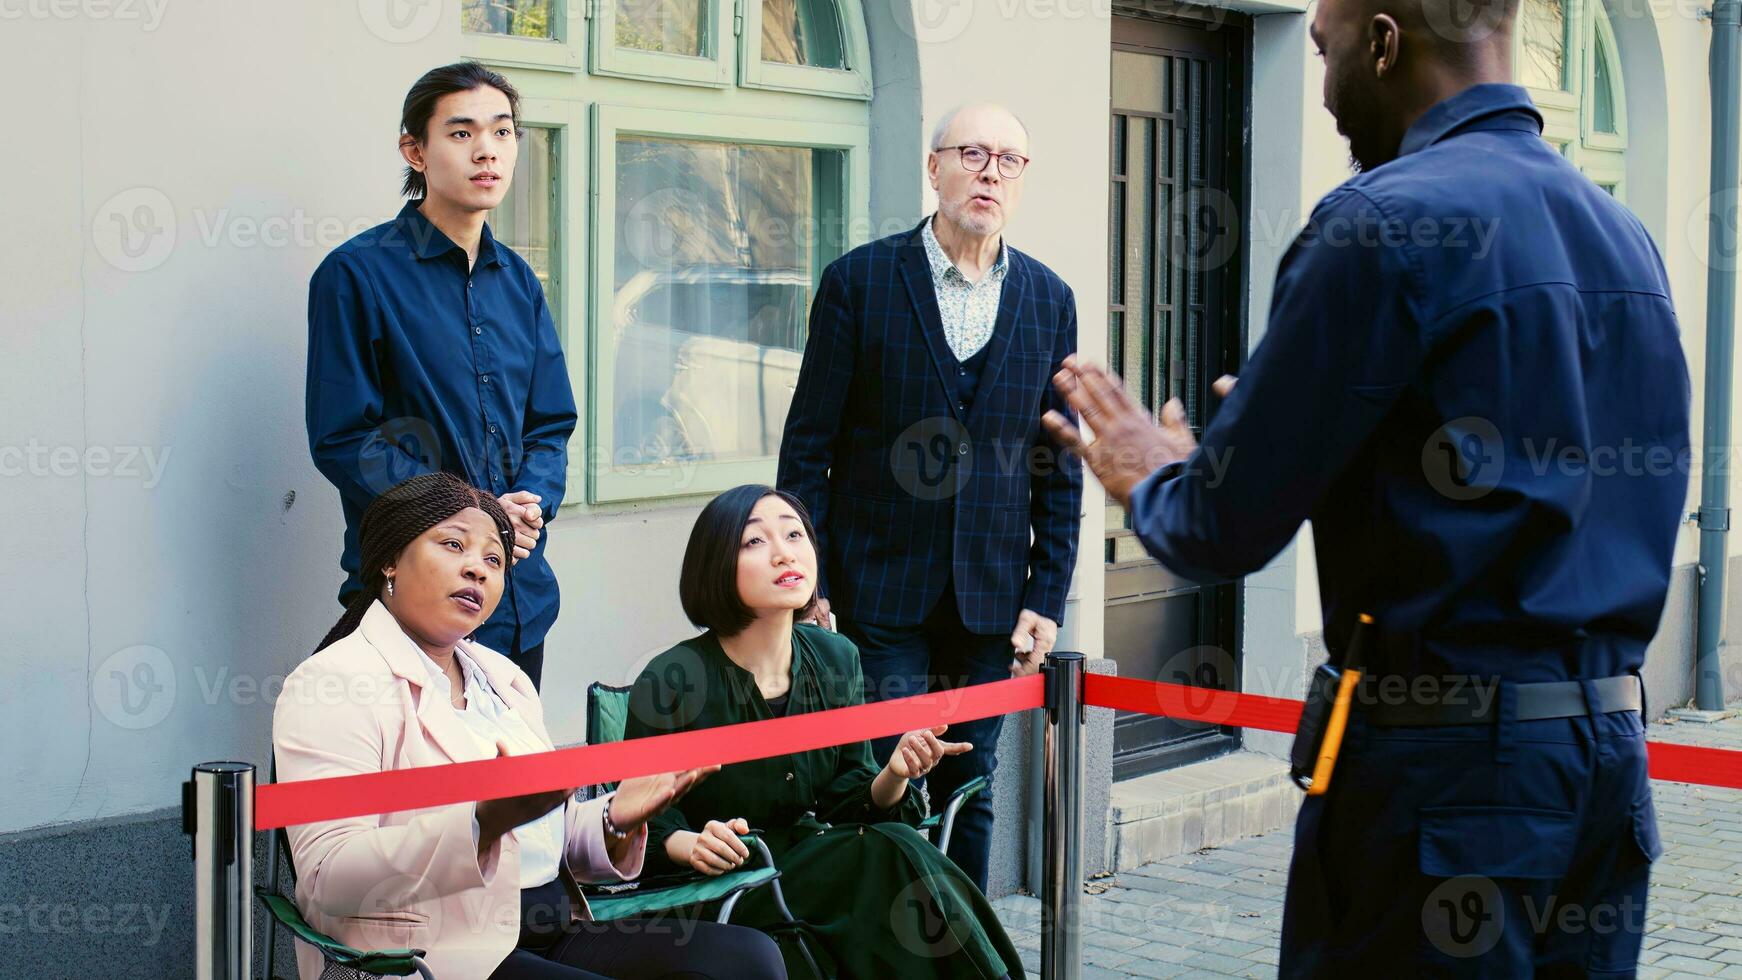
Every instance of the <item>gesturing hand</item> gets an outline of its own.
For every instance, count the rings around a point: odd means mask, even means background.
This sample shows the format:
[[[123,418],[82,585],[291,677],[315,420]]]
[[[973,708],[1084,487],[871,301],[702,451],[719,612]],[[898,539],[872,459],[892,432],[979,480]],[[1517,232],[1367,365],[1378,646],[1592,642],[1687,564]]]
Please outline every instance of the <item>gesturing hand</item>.
[[[750,854],[748,848],[738,837],[749,833],[748,823],[741,817],[725,821],[709,821],[701,832],[695,834],[688,851],[688,864],[697,871],[713,876],[733,870],[743,864]]]
[[[478,846],[480,854],[486,851],[502,836],[517,827],[536,819],[565,804],[576,792],[572,788],[483,801],[476,803],[474,815],[479,827]],[[498,759],[511,755],[505,744],[499,741],[497,745]]]
[[[1060,412],[1048,411],[1042,419],[1043,428],[1066,449],[1082,457],[1109,494],[1123,506],[1128,506],[1132,491],[1139,482],[1163,466],[1186,459],[1197,449],[1197,441],[1186,419],[1182,401],[1173,398],[1163,408],[1159,424],[1125,390],[1121,382],[1094,363],[1079,362],[1074,355],[1066,358],[1060,371],[1053,377],[1054,385],[1095,434],[1095,441],[1087,442],[1080,431]]]
[[[712,774],[719,771],[720,765],[704,768],[628,779],[620,783],[609,804],[611,823],[624,833],[630,833],[647,821],[682,798],[688,791]]]
[[[937,737],[947,731],[948,725],[941,725],[934,728],[911,731],[902,736],[886,767],[891,774],[902,779],[915,779],[926,775],[943,757],[957,755],[970,751],[974,747],[969,742],[944,742]]]

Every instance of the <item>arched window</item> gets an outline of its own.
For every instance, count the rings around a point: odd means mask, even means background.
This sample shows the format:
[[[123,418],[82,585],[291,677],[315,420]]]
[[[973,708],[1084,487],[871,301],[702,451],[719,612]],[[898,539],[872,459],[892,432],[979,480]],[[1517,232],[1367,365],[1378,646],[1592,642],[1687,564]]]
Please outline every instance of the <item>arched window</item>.
[[[1522,0],[1514,65],[1518,83],[1527,87],[1545,118],[1544,137],[1600,186],[1618,197],[1624,197],[1626,126],[1624,93],[1615,35],[1601,0]]]
[[[463,0],[464,53],[502,69],[521,91],[526,129],[511,195],[490,219],[497,235],[535,264],[559,327],[583,420],[571,449],[571,478],[593,504],[711,493],[744,482],[770,482],[805,340],[809,306],[822,268],[868,236],[870,49],[859,0]]]

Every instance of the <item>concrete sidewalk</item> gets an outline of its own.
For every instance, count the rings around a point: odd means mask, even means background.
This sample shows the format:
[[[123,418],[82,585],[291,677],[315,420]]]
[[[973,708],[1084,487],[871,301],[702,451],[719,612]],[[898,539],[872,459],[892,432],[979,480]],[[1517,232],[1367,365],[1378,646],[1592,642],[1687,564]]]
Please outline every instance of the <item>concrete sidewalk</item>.
[[[1283,895],[1293,832],[1282,831],[1159,862],[1091,884],[1085,903],[1085,977],[1275,977]],[[1653,868],[1647,932],[1639,974],[1640,978],[1742,977],[1742,791],[1661,782],[1652,784],[1665,852]],[[1649,739],[1742,750],[1742,716],[1715,724],[1661,723],[1650,726]],[[1039,955],[1039,905],[1033,897],[1011,896],[995,902],[1032,975],[1037,975]]]

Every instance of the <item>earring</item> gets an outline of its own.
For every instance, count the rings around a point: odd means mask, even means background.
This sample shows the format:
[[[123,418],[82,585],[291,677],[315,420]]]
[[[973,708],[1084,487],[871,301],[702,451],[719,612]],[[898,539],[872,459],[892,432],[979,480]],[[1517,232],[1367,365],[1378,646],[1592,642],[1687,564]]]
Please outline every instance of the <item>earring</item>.
[[[390,598],[394,596],[395,592],[394,580],[392,578],[388,578],[386,583],[387,587],[387,593]]]

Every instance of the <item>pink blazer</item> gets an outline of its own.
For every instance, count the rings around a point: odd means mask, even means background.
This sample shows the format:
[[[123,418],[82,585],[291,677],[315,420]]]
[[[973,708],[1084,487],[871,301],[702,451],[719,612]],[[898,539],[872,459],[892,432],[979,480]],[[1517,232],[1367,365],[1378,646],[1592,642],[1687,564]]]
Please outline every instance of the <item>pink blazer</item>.
[[[318,930],[359,949],[421,948],[437,977],[486,977],[516,945],[520,922],[519,854],[514,834],[505,835],[480,859],[473,836],[474,803],[293,826],[286,831],[296,870],[296,900],[301,913]],[[476,760],[486,756],[444,696],[424,689],[429,677],[425,655],[378,601],[370,607],[357,630],[311,656],[290,675],[274,710],[273,736],[279,780],[293,781]],[[602,818],[608,798],[567,804],[564,876],[567,880],[629,880],[641,874],[646,838],[643,828],[621,867],[612,864],[605,847]],[[549,745],[539,699],[527,676],[505,657],[481,645],[462,642],[462,649],[483,669],[497,693]],[[318,952],[298,942],[299,971],[304,980],[315,980],[322,970]],[[575,909],[577,918],[589,915],[583,900]]]

